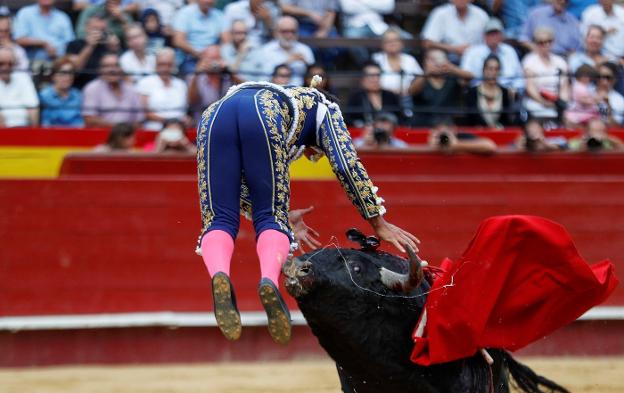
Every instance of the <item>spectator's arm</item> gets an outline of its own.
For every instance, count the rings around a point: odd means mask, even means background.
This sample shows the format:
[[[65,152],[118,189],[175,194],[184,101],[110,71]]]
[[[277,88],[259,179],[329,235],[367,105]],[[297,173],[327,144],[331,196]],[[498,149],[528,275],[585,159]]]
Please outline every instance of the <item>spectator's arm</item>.
[[[455,53],[461,56],[470,45],[468,44],[454,45],[427,39],[422,40],[422,46],[426,49],[440,49],[446,52]]]
[[[85,126],[88,127],[110,127],[114,124],[112,124],[104,120],[100,117],[95,115],[84,115]]]
[[[163,123],[166,119],[161,116],[158,115],[153,111],[149,109],[148,104],[149,97],[147,95],[141,94],[140,97],[141,106],[146,109],[145,110],[145,120],[147,121],[151,121]]]
[[[423,89],[425,85],[426,78],[423,76],[416,76],[412,81],[408,89],[408,94],[413,96],[419,94]]]
[[[388,14],[392,13],[395,9],[395,0],[341,0],[340,3],[341,11],[348,14],[358,14],[366,12],[371,11],[381,14]]]
[[[173,46],[191,55],[196,58],[200,57],[201,53],[193,48],[189,43],[186,36],[185,32],[174,30],[173,37]]]
[[[526,86],[526,93],[528,97],[536,101],[545,106],[552,107],[554,104],[542,97],[536,84],[536,77],[535,73],[529,70],[525,69]]]
[[[81,71],[84,70],[89,59],[93,53],[99,39],[100,34],[98,31],[97,34],[92,34],[86,38],[86,42],[85,46],[76,53],[70,53],[69,56],[72,61],[76,66],[77,70]],[[70,47],[67,52],[73,52]]]
[[[35,126],[39,124],[39,109],[37,108],[30,108],[26,110],[28,114],[29,125]]]
[[[312,12],[300,7],[290,4],[285,4],[282,1],[281,9],[284,14],[290,15],[296,17],[307,17],[311,19],[315,22],[319,20],[318,18],[314,19],[317,15],[316,13]]]
[[[323,38],[328,36],[334,25],[336,14],[336,12],[332,11],[327,11],[324,15],[321,23],[314,36]]]

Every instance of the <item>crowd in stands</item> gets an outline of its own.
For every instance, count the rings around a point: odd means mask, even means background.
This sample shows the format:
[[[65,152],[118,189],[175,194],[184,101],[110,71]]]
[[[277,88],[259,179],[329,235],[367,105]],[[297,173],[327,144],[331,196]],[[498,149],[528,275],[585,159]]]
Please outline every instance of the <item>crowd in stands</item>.
[[[481,126],[493,129],[522,125],[525,143],[546,150],[562,147],[548,140],[548,130],[563,127],[584,130],[587,139],[606,134],[607,127],[622,125],[624,114],[624,8],[613,0],[486,0],[473,3],[469,0],[434,1],[417,29],[394,11],[399,0],[74,0],[69,9],[58,9],[53,0],[26,1],[17,9],[0,8],[0,126],[9,127],[32,125],[106,127],[123,124],[120,135],[128,135],[128,127],[156,131],[195,127],[204,109],[225,94],[232,85],[246,81],[270,81],[285,85],[305,85],[315,73],[325,76],[323,88],[341,98],[347,124],[367,129],[358,146],[372,146],[375,141],[402,148],[389,130],[380,140],[380,130],[400,126],[431,129],[433,140],[452,146],[479,144],[479,151],[488,151],[490,144],[460,130],[464,126]],[[379,40],[378,50],[367,46],[330,47],[313,43],[337,37]],[[333,84],[346,74],[357,76],[358,86]],[[615,139],[608,146],[621,146]],[[418,45],[405,45],[418,39]]]

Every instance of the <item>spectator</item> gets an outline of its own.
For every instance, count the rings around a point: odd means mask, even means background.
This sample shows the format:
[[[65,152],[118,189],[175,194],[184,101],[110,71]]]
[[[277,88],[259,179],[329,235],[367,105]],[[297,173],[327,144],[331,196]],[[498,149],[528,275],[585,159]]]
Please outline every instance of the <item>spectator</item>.
[[[122,54],[120,58],[120,63],[122,70],[132,78],[135,83],[144,76],[155,73],[156,59],[154,55],[147,52],[147,36],[140,25],[134,24],[128,27],[125,32],[126,40],[129,49]]]
[[[125,122],[137,125],[144,120],[143,108],[138,94],[131,83],[125,81],[124,76],[119,64],[118,54],[108,53],[101,58],[99,70],[99,77],[86,85],[83,92],[84,96],[83,103],[83,116],[87,127],[109,127],[116,123]]]
[[[168,29],[171,27],[175,13],[186,4],[184,0],[135,0],[138,6],[138,14],[142,14],[148,10],[152,10],[155,12],[163,26]]]
[[[334,24],[338,8],[338,0],[319,0],[315,1],[303,0],[281,0],[280,2],[282,11],[285,15],[289,15],[297,19],[298,23],[298,32],[301,37],[327,37],[331,35],[336,36]]]
[[[433,9],[426,21],[421,34],[423,41],[423,46],[427,49],[431,48],[443,50],[449,54],[449,59],[454,63],[458,64],[461,57],[466,49],[471,45],[476,45],[482,41],[483,32],[489,16],[480,8],[471,4],[471,0],[452,0],[449,4],[441,5]]]
[[[254,50],[258,49],[247,39],[247,27],[244,21],[240,20],[235,20],[232,24],[229,34],[231,38],[230,42],[225,43],[221,45],[221,56],[227,68],[232,74],[233,79],[237,83],[258,79],[259,77],[254,58]]]
[[[389,26],[384,20],[382,15],[391,14],[395,8],[395,0],[340,0],[340,10],[343,35],[348,38],[366,38],[379,37],[387,30]]]
[[[316,74],[322,78],[321,82],[317,86],[317,88],[329,93],[333,95],[337,95],[332,87],[331,81],[323,65],[315,63],[308,66],[304,79],[303,86],[311,86],[312,79]]]
[[[414,57],[403,52],[404,47],[399,29],[394,28],[390,28],[382,35],[382,52],[374,53],[371,59],[381,66],[382,74],[380,82],[383,89],[390,91],[398,95],[404,96],[408,96],[408,89],[415,77],[422,77],[424,72]]]
[[[523,134],[517,138],[514,144],[516,148],[521,151],[532,152],[548,152],[566,149],[568,146],[565,137],[558,136],[554,137],[545,135],[544,129],[538,120],[534,119],[530,119],[523,125]]]
[[[624,7],[619,4],[614,4],[614,0],[599,0],[599,4],[591,5],[583,12],[581,19],[581,30],[588,33],[590,26],[595,25],[600,26],[606,34],[604,42],[604,47],[606,54],[616,58],[624,57]]]
[[[503,87],[517,91],[523,91],[524,85],[522,67],[515,49],[503,42],[505,38],[503,31],[503,26],[500,20],[496,18],[491,18],[487,23],[484,30],[484,42],[480,44],[470,46],[463,55],[461,62],[461,68],[470,73],[473,79],[470,85],[475,86],[479,84],[483,69],[485,59],[494,54],[500,61],[500,70],[498,82]]]
[[[156,137],[154,143],[145,147],[145,150],[157,153],[181,153],[196,154],[197,150],[195,145],[189,140],[185,133],[185,127],[182,121],[175,119],[170,119],[165,121],[162,128]]]
[[[12,31],[12,27],[11,18],[7,15],[0,15],[0,46],[9,48],[13,50],[16,60],[15,71],[22,71],[27,72],[29,69],[29,60],[25,50],[21,46],[14,42],[11,35]]]
[[[182,55],[182,60],[180,63],[180,69],[183,74],[189,74],[194,71],[198,60],[203,50],[210,46],[218,43],[220,35],[224,28],[223,23],[223,11],[214,8],[214,0],[197,0],[197,2],[188,5],[182,8],[176,13],[172,26],[174,31],[173,40],[174,46],[180,50]]]
[[[255,47],[264,44],[272,39],[273,35],[273,28],[277,20],[281,15],[281,10],[274,1],[260,0],[237,0],[227,5],[224,9],[224,30],[222,36],[223,42],[231,42],[233,38],[230,31],[233,27],[234,22],[239,21],[243,22],[246,28],[249,44]]]
[[[67,43],[74,39],[73,27],[69,17],[63,12],[54,7],[54,0],[38,0],[37,4],[34,4],[22,7],[16,14],[14,28],[14,37],[17,43],[26,49],[28,56],[31,61],[35,60],[40,61],[48,61],[52,60],[58,56],[64,55]]]
[[[624,150],[624,143],[618,138],[608,134],[606,125],[601,120],[592,120],[589,123],[586,131],[582,137],[569,140],[569,146],[571,150],[576,151],[600,152],[603,151],[620,151]]]
[[[568,71],[566,62],[563,58],[552,53],[551,49],[554,41],[554,33],[552,29],[547,27],[536,28],[534,33],[533,46],[536,50],[526,55],[522,62],[526,81],[524,104],[525,108],[533,118],[548,122],[550,127],[555,122],[559,121],[565,104],[570,98],[569,86],[567,76]]]
[[[90,6],[95,5],[101,4],[106,0],[72,0],[72,10],[76,12],[81,12]],[[136,0],[121,0],[120,4],[123,11],[128,13],[132,13],[136,12],[137,6]],[[158,1],[164,1],[160,0]]]
[[[281,64],[276,66],[272,74],[271,82],[282,86],[289,85],[292,77],[292,71],[287,64]]]
[[[436,116],[433,122],[434,126],[430,132],[428,143],[430,147],[441,152],[454,153],[492,154],[496,152],[497,148],[496,144],[488,138],[484,137],[480,137],[468,132],[459,131],[449,116]]]
[[[583,13],[589,6],[596,4],[597,0],[568,0],[569,2],[567,9],[577,20],[580,20]]]
[[[308,65],[312,64],[315,60],[312,50],[306,45],[298,41],[298,24],[297,20],[289,16],[283,16],[278,21],[276,25],[275,39],[262,46],[257,53],[256,60],[257,68],[263,70],[265,75],[271,75],[276,66],[284,63],[289,65],[293,72],[292,85],[302,86],[303,78]]]
[[[393,113],[387,112],[380,112],[375,116],[373,124],[368,125],[364,128],[362,137],[354,139],[353,143],[356,149],[368,149],[372,150],[393,149],[400,149],[407,148],[408,144],[402,140],[394,136],[395,130],[398,124],[398,118]]]
[[[92,5],[83,10],[80,14],[77,23],[76,30],[76,34],[78,38],[86,39],[87,35],[86,25],[88,20],[93,16],[96,15],[105,21],[107,26],[107,31],[115,35],[124,47],[124,30],[132,21],[129,15],[122,10],[121,0],[106,0],[101,3]]]
[[[107,32],[106,21],[97,15],[94,15],[87,20],[85,28],[86,38],[77,39],[69,43],[67,49],[67,53],[75,64],[78,72],[75,82],[75,86],[81,89],[88,83],[97,77],[96,73],[102,57],[107,53],[115,53],[119,51],[120,47],[120,43],[116,36]]]
[[[137,90],[141,96],[142,103],[146,110],[146,121],[144,125],[144,129],[156,131],[161,129],[165,120],[170,119],[179,119],[184,120],[185,124],[189,125],[189,120],[186,116],[187,106],[187,98],[188,90],[184,81],[173,76],[175,65],[175,53],[173,49],[169,48],[164,48],[156,55],[156,74],[147,76],[141,79],[137,84]]]
[[[197,122],[205,108],[222,97],[233,84],[226,70],[226,65],[220,54],[220,49],[218,45],[212,45],[205,49],[202,54],[200,60],[194,73],[187,76],[188,90],[188,101],[195,119]]]
[[[487,2],[494,15],[499,15],[503,22],[505,27],[505,36],[509,39],[514,40],[518,40],[520,37],[530,9],[535,6],[541,3],[541,0],[488,0]]]
[[[588,122],[599,118],[598,104],[600,100],[596,93],[594,83],[597,76],[596,70],[591,66],[584,64],[577,69],[575,73],[575,80],[572,86],[570,103],[567,108],[565,114],[565,118],[567,127],[572,128],[587,125]]]
[[[0,47],[0,127],[12,127],[34,125],[38,125],[39,110],[38,108],[39,102],[36,90],[29,74],[22,72],[14,72],[16,60],[13,50],[5,47]]]
[[[459,110],[460,100],[464,80],[469,79],[470,74],[464,71],[449,61],[444,51],[437,49],[430,49],[425,52],[424,63],[425,78],[418,78],[412,84],[409,91],[413,96],[415,114],[412,121],[414,126],[434,126],[434,118],[431,114],[445,115],[448,116]]]
[[[469,89],[466,96],[466,124],[474,126],[484,126],[499,129],[514,124],[513,103],[513,94],[506,88],[498,84],[498,80],[502,66],[498,57],[494,55],[489,55],[485,60],[482,67],[482,72],[483,78],[478,85]]]
[[[624,97],[614,89],[618,72],[618,67],[615,63],[607,62],[598,66],[598,71],[597,94],[600,99],[599,107],[603,121],[609,126],[622,125],[624,118]]]
[[[584,51],[575,52],[569,56],[568,62],[570,71],[574,73],[581,65],[585,64],[594,67],[602,63],[611,59],[611,57],[604,54],[603,47],[605,32],[599,25],[592,25],[587,30],[585,40]]]
[[[94,152],[100,152],[104,153],[111,152],[129,152],[133,149],[136,142],[136,129],[132,123],[119,123],[114,125],[113,125],[107,139],[106,143],[98,145],[94,148]]]
[[[577,18],[566,10],[567,0],[552,0],[552,2],[534,7],[530,12],[524,26],[520,39],[526,47],[532,51],[536,50],[534,43],[530,39],[535,36],[535,31],[541,27],[547,27],[557,32],[552,47],[552,53],[565,57],[581,48],[581,42],[580,27]]]
[[[349,126],[361,127],[372,124],[375,117],[379,112],[391,112],[400,120],[401,110],[400,97],[392,92],[382,89],[380,81],[381,77],[381,68],[375,62],[369,62],[363,67],[360,88],[350,95],[348,99],[345,121]]]
[[[82,98],[82,93],[77,89],[73,87],[74,77],[76,70],[75,66],[69,58],[65,56],[56,60],[53,66],[52,73],[52,84],[43,89],[40,93],[40,100],[42,109],[41,114],[41,126],[74,126],[79,127],[85,125],[81,114]]]
[[[140,20],[144,31],[147,35],[147,52],[153,55],[162,48],[172,46],[172,29],[167,27],[168,33],[161,23],[160,17],[157,11],[153,9],[145,9],[142,14]]]

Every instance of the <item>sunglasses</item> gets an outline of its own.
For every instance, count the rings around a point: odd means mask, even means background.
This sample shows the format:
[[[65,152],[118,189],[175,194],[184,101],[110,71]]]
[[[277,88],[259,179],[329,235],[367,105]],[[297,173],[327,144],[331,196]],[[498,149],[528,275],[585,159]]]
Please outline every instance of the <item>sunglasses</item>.
[[[536,41],[536,44],[540,45],[544,45],[551,44],[555,41],[552,39],[548,39],[546,40],[542,40]]]
[[[278,31],[281,33],[287,33],[296,34],[297,32],[297,30],[293,29],[282,29]]]
[[[599,79],[612,80],[614,79],[614,76],[613,75],[601,74],[600,76],[599,74]]]

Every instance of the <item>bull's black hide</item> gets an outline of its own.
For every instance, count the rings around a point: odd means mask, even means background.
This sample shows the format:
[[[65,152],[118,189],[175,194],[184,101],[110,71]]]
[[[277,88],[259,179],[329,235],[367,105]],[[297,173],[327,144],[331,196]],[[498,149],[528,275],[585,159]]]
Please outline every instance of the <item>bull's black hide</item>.
[[[407,273],[409,266],[408,261],[386,253],[348,249],[326,248],[287,261],[283,268],[286,278],[286,288],[297,301],[299,307],[320,344],[336,362],[343,391],[356,393],[443,393],[490,392],[508,392],[508,372],[525,392],[567,391],[554,383],[533,373],[529,368],[515,361],[507,352],[493,349],[489,351],[494,359],[491,371],[481,354],[459,361],[427,367],[418,366],[410,361],[410,354],[413,348],[412,333],[424,306],[429,285],[425,280],[416,288],[406,293],[399,289],[392,289],[381,281],[380,271],[381,267],[400,273]]]

